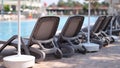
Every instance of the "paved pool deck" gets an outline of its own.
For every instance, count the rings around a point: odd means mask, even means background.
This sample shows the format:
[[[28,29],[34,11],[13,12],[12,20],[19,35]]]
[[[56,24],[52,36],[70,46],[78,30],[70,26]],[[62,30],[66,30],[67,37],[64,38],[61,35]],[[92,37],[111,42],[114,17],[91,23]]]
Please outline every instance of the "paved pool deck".
[[[56,58],[49,56],[47,56],[46,60],[35,64],[36,65],[32,68],[120,68],[120,42],[118,39],[115,43],[111,44],[110,44],[106,47],[102,48],[99,52],[92,53],[88,53],[85,55],[78,53],[77,53],[73,56],[69,58],[56,59]],[[2,58],[1,56],[0,63],[0,68],[4,68],[3,65]]]

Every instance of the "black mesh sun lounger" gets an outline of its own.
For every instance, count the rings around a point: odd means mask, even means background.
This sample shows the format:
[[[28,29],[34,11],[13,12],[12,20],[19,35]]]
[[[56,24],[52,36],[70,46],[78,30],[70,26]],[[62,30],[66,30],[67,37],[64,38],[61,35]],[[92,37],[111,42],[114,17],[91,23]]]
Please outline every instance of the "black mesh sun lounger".
[[[74,41],[79,41],[78,34],[81,29],[82,25],[83,25],[84,17],[82,16],[72,16],[70,17],[69,17],[66,23],[63,28],[61,33],[59,34],[58,41],[57,42],[59,46],[63,53],[63,56],[68,57],[72,56],[74,53],[74,52],[78,50],[80,52],[81,52],[85,54],[86,53],[86,49],[79,43],[81,42],[77,43]]]
[[[94,25],[92,26],[90,26],[90,30],[91,28],[90,33],[90,41],[94,43],[96,43],[100,45],[100,48],[104,45],[101,39],[101,37],[100,39],[98,35],[102,26],[102,24],[106,18],[106,16],[99,16]],[[87,28],[89,27],[86,27],[82,29],[82,33],[83,32],[85,37],[87,37],[87,31],[88,33]],[[87,41],[87,38],[84,39]]]
[[[33,30],[29,39],[21,38],[22,45],[20,46],[22,46],[22,50],[25,51],[25,54],[29,54],[34,53],[36,56],[36,54],[40,55],[35,58],[38,58],[41,60],[44,60],[45,59],[45,55],[48,54],[53,54],[56,56],[54,57],[61,58],[62,58],[62,54],[61,50],[57,47],[55,46],[54,41],[54,37],[58,27],[59,21],[59,17],[55,16],[44,16],[46,17],[42,17],[38,18],[36,25],[35,25]],[[3,45],[0,49],[0,52],[2,52],[5,47],[9,45],[13,46],[17,48],[16,44],[17,46],[17,44],[15,40],[17,38],[17,34],[16,36],[14,36],[5,43]],[[34,45],[35,44],[37,45]]]

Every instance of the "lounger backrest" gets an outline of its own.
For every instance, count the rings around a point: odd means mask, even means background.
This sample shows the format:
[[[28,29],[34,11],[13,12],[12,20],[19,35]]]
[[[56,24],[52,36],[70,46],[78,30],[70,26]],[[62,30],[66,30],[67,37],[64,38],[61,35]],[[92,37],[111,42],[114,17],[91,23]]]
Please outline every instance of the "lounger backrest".
[[[112,26],[116,26],[116,24],[117,16],[114,16],[112,22]]]
[[[120,24],[120,15],[117,16],[117,22],[119,26]]]
[[[101,25],[102,27],[101,23],[103,23],[104,19],[105,21],[106,16],[102,16],[98,17],[98,18],[91,30],[93,33],[98,33],[100,30]]]
[[[101,27],[101,31],[105,31],[108,27],[111,22],[112,18],[112,16],[108,16],[103,22]]]
[[[45,16],[47,17],[42,17],[38,19],[36,24],[31,35],[30,40],[32,38],[36,40],[44,40],[42,41],[47,40],[51,38],[54,36],[58,27],[59,21],[59,17],[53,16]]]
[[[111,24],[110,22],[106,30],[110,30],[112,25],[112,27],[116,27],[116,22],[117,16],[113,16],[111,22]]]
[[[83,24],[84,18],[83,16],[71,16],[71,18],[70,16],[66,22],[66,24],[65,24],[61,33],[62,36],[67,37],[72,37],[76,36],[79,32]]]

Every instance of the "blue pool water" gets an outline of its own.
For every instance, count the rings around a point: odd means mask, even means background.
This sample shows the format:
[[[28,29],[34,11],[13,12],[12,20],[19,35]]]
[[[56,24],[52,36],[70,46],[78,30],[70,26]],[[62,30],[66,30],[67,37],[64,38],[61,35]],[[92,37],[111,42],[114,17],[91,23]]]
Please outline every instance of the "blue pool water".
[[[17,34],[17,29],[18,27],[17,28],[17,24],[18,26],[17,21],[0,21],[0,40],[7,40],[12,36]],[[25,21],[21,21],[21,36],[24,37],[29,37],[35,24],[37,20],[23,20]],[[61,30],[63,27],[68,17],[67,16],[63,16],[61,17],[60,18],[60,23],[58,29],[59,30]],[[88,18],[86,15],[85,18],[83,26],[87,26],[88,24]],[[91,19],[91,24],[94,24],[95,20],[96,22],[97,17],[92,16]]]

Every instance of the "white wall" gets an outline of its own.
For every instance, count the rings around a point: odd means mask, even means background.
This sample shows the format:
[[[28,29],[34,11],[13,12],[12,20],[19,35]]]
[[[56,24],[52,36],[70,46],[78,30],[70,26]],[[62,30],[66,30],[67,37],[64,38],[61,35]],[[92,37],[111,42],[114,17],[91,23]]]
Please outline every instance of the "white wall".
[[[120,0],[112,0],[112,2],[113,4],[118,3],[120,2]],[[104,1],[110,3],[111,0],[106,0]]]

